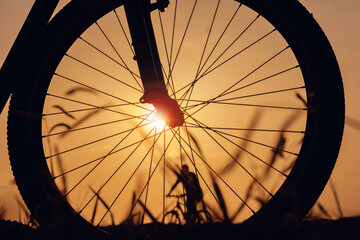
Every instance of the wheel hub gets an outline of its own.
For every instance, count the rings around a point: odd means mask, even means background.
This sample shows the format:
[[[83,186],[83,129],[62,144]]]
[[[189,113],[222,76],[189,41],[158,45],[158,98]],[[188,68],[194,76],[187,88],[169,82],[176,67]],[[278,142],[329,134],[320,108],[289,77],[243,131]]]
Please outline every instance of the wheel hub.
[[[172,128],[179,127],[177,126],[182,126],[184,122],[184,114],[181,110],[180,107],[175,99],[170,98],[170,97],[166,92],[160,91],[158,92],[151,92],[151,94],[144,94],[144,96],[140,98],[140,102],[153,104],[156,110],[156,114],[163,120],[164,120],[167,125]]]

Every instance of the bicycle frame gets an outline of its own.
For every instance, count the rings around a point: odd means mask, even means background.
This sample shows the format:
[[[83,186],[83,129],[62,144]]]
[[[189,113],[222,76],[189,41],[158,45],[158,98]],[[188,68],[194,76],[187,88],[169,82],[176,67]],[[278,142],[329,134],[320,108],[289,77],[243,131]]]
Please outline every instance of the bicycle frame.
[[[0,82],[2,87],[0,89],[0,108],[2,112],[11,94],[16,86],[21,86],[24,81],[26,81],[28,73],[32,71],[38,62],[41,55],[39,53],[43,50],[41,46],[41,40],[45,33],[46,27],[51,17],[54,12],[59,0],[36,0],[25,21],[13,45],[0,70]],[[21,66],[22,71],[19,71],[19,66]]]

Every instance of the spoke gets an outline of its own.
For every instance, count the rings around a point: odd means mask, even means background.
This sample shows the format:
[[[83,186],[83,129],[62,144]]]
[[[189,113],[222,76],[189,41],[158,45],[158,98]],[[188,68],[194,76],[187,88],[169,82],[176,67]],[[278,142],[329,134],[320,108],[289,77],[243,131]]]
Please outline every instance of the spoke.
[[[135,56],[135,52],[134,51],[131,43],[129,39],[130,39],[126,33],[125,28],[124,30],[123,24],[122,24],[118,14],[116,10],[114,8],[113,12],[114,12],[118,22],[120,26],[125,37],[128,44],[129,48],[133,54],[133,56]]]
[[[213,171],[215,175],[219,177],[224,183],[249,209],[252,213],[255,213],[255,211],[251,209],[251,207],[245,202],[242,199],[225,181],[221,178],[221,176],[216,173],[206,162],[197,152],[195,152],[202,161]],[[164,156],[164,153],[163,155],[158,162],[155,167],[154,170],[151,175],[141,192],[137,200],[132,207],[131,212],[129,215],[130,216],[137,203],[138,203],[145,189],[149,184],[150,180],[155,172],[161,161]],[[173,131],[173,136],[168,145],[165,151],[165,153],[167,149],[170,145],[174,138],[180,143],[182,140],[184,142],[190,147],[189,143],[186,142],[180,135],[180,134],[171,129],[172,133]],[[216,197],[212,190],[196,167],[193,162],[192,163],[196,170],[199,174],[204,183],[207,187],[208,189],[211,193],[214,198],[218,203],[220,205],[219,201]],[[185,153],[188,157],[190,159],[191,159],[189,155],[182,145],[180,144],[180,146]],[[179,135],[179,138],[176,138],[175,135]]]
[[[196,77],[195,77],[196,79],[198,75],[202,68],[201,69],[201,64],[207,47],[213,27],[217,14],[219,8],[220,2],[220,0],[218,0],[218,2],[212,18],[211,24],[209,29],[205,43],[203,49],[200,60],[196,73]],[[221,39],[222,35],[220,38]]]
[[[136,147],[127,157],[120,165],[110,176],[105,182],[99,189],[96,194],[94,194],[90,200],[85,204],[79,212],[79,214],[86,208],[95,197],[109,182],[122,167],[134,153],[142,144],[145,140],[144,138]],[[149,150],[141,161],[136,168],[132,174],[123,187],[120,192],[112,203],[107,210],[103,217],[100,221],[98,225],[99,225],[105,216],[111,208],[116,200],[121,194],[122,192],[131,180],[132,178],[135,174],[144,161],[146,157],[151,150],[150,148]],[[150,134],[154,129],[154,127],[147,135],[145,138],[149,136]]]
[[[299,65],[296,66],[292,67],[287,69],[271,75],[261,79],[248,84],[233,90],[229,91],[232,88],[236,85],[244,80],[244,79],[248,77],[246,76],[235,84],[229,88],[221,94],[221,97],[238,91],[257,84],[273,78],[277,76],[281,75],[295,69],[299,68]],[[266,62],[256,69],[253,71],[256,71],[267,63],[269,62],[285,50],[286,50],[286,48],[284,49],[275,55]]]
[[[175,67],[178,57],[182,48],[183,43],[186,35],[188,31],[189,26],[192,19],[195,8],[197,4],[198,0],[195,0],[194,4],[192,8],[192,10],[189,17],[186,27],[182,36],[180,44],[178,49],[173,63],[170,69],[169,70],[169,77],[172,76],[173,71]],[[177,92],[173,93],[176,94],[176,93]]]
[[[303,108],[289,107],[278,106],[268,105],[263,105],[249,104],[231,103],[224,102],[220,101],[216,101],[212,103],[219,104],[232,105],[252,107],[270,108],[278,109],[291,110],[297,110],[304,111],[308,110],[307,108]]]
[[[214,101],[210,103],[213,104],[221,104],[226,105],[241,106],[250,107],[269,108],[279,109],[290,110],[298,110],[305,111],[309,109],[305,108],[289,107],[282,106],[268,105],[249,104],[241,103],[235,103],[225,102],[224,100],[220,100],[218,101]],[[190,105],[188,106],[186,110],[190,110],[191,109],[208,103],[208,101],[194,100],[189,100],[189,102],[198,102],[198,104]]]
[[[229,21],[226,26],[216,43],[210,52],[203,64],[201,68],[199,69],[198,69],[196,77],[196,79],[199,73],[200,75],[200,73],[205,66],[211,56],[217,47],[222,38],[230,25],[231,24],[239,9],[241,8],[242,4],[243,3],[240,3],[236,10]]]
[[[80,128],[74,129],[72,129],[56,133],[46,135],[42,136],[42,138],[46,138],[58,135],[63,135],[74,132],[78,131],[85,130],[92,128],[103,126],[107,125],[121,122],[126,121],[133,120],[138,118],[143,119],[147,119],[145,118],[149,115],[148,114],[144,114],[136,117],[132,117],[119,120],[110,121],[110,122],[101,123],[93,125]]]
[[[199,78],[201,78],[213,71],[224,64],[240,54],[245,51],[259,42],[264,39],[271,34],[277,30],[275,29],[274,29],[261,37],[246,47],[239,51],[233,55],[216,66],[214,68],[213,66],[231,47],[249,28],[253,25],[258,18],[259,20],[260,15],[258,15],[243,32],[241,32],[233,42],[217,57],[203,73]]]
[[[237,138],[250,142],[263,146],[269,147],[269,148],[292,154],[293,155],[297,156],[299,155],[285,150],[284,150],[257,142],[249,140],[244,138],[238,137],[233,135],[210,129],[213,132],[220,136],[226,140],[239,148],[261,162],[274,170],[284,176],[286,177],[289,175],[287,175],[281,171],[276,168],[272,166],[268,163],[261,159],[257,156],[234,142],[228,138],[223,135],[226,135],[231,136]],[[222,147],[220,143],[213,138],[210,134],[207,134],[211,136],[212,139]],[[235,160],[236,163],[241,164],[234,158],[231,154],[232,159]],[[200,122],[196,120],[195,120],[199,125],[200,123]],[[229,155],[230,153],[223,148]],[[202,122],[201,125],[204,125]],[[265,190],[268,192],[266,189]]]
[[[167,80],[166,87],[167,91],[170,87],[170,89],[171,92],[169,96],[173,96],[174,99],[177,100],[175,89],[175,87],[173,77],[172,75],[167,76],[164,68],[162,68],[163,70],[163,72],[165,76],[166,82]]]
[[[198,171],[196,165],[195,158],[193,152],[194,150],[191,143],[190,134],[187,128],[187,125],[185,121],[184,126],[185,124],[186,133],[188,140],[189,146],[190,144],[191,154],[191,158],[189,158],[193,161],[191,161],[196,171],[196,176],[198,173]],[[179,143],[181,143],[180,141]]]
[[[227,101],[241,99],[245,98],[254,97],[262,96],[271,94],[282,93],[292,91],[303,89],[305,88],[305,86],[302,86],[298,87],[290,88],[278,90],[265,92],[254,94],[245,95],[231,98],[223,99],[220,100],[222,101]]]
[[[85,144],[80,145],[63,151],[52,155],[50,156],[45,157],[45,159],[48,159],[59,155],[83,148],[90,145],[106,140],[117,136],[125,133],[130,132],[130,133],[134,130],[148,125],[152,123],[151,122],[146,124],[140,125],[138,125],[135,127],[134,128],[119,132],[105,137],[92,141]],[[143,122],[145,119],[141,121]]]
[[[164,138],[163,136],[164,140],[163,145],[164,146],[163,157],[164,161],[163,162],[163,169],[164,167],[163,174],[163,224],[165,220],[165,204],[166,200],[165,202],[166,195],[165,190],[166,184],[165,180],[166,172],[165,173],[166,169],[166,150],[165,152],[166,146],[165,129],[163,130],[164,134]],[[170,144],[169,145],[170,147]]]
[[[192,125],[187,127],[206,129],[211,130],[225,130],[244,131],[253,131],[264,132],[283,133],[293,133],[304,134],[305,132],[306,131],[292,130],[286,130],[268,129],[263,129],[245,128],[241,128],[223,127],[217,127],[199,126],[199,125],[188,122],[186,123]]]
[[[133,57],[135,57],[135,53],[131,43],[130,42],[128,35],[127,35],[122,23],[121,22],[121,21],[116,10],[113,10],[113,11],[115,14],[118,22],[120,26],[125,37],[128,44],[129,48],[131,51],[133,55]],[[142,90],[144,90],[142,85],[139,83],[137,79],[135,79],[135,80]],[[133,75],[139,78],[140,80],[140,76],[137,76],[139,75],[133,73],[134,72],[131,72],[132,74]],[[125,68],[129,71],[131,70],[127,67]]]
[[[258,182],[260,181],[256,179],[242,164],[225,149],[213,136],[206,131],[206,128],[202,128],[207,135],[220,147],[239,165],[251,178],[255,181],[272,197],[273,195],[270,191],[265,188],[262,183]],[[227,140],[236,145],[243,150],[260,161],[266,164],[267,163],[253,154],[247,151],[241,147],[229,140],[230,139],[224,138]],[[192,118],[197,124],[202,125],[204,124],[199,123],[197,120]],[[277,171],[285,176],[287,176],[284,174],[280,171],[276,169],[275,170]],[[219,135],[223,137],[221,134],[217,134]],[[270,165],[267,164],[269,167]]]
[[[212,32],[213,26],[216,18],[220,3],[220,0],[218,0],[218,2],[214,12],[209,30],[207,36],[203,49],[201,56],[196,73],[195,79],[197,78],[199,74],[202,61],[207,47],[210,36]],[[189,97],[188,95],[187,99],[190,99],[192,95],[194,87],[195,84],[192,84],[191,87],[190,91],[186,91],[185,96],[180,97],[183,99],[180,104],[182,104],[182,103],[186,97],[187,93],[189,93]]]
[[[97,92],[102,94],[108,96],[117,100],[124,101],[125,103],[125,100],[116,96],[113,95],[105,92],[97,88],[95,88],[85,84],[73,79],[57,73],[54,73],[54,75],[59,77],[63,79],[74,83],[80,85]],[[127,103],[131,104],[128,102],[127,102]]]
[[[184,90],[184,89],[188,88],[183,95],[182,98],[187,95],[187,94],[195,84],[196,83],[201,79],[205,77],[206,75],[215,70],[238,55],[256,44],[268,36],[272,33],[276,31],[276,29],[273,30],[249,45],[226,60],[219,64],[215,67],[211,69],[210,68],[215,64],[217,60],[210,65],[201,76],[198,77],[190,83],[189,83],[175,92],[176,93],[177,93]],[[256,71],[268,62],[269,60],[266,63],[261,65],[255,70],[253,71]],[[281,52],[289,48],[289,46],[282,50]],[[248,75],[250,75],[254,72],[252,72]],[[218,60],[220,58],[219,56]],[[272,59],[274,58],[273,56]]]
[[[67,197],[75,188],[91,174],[106,158],[113,152],[114,152],[117,147],[136,129],[141,125],[144,120],[143,120],[135,127],[124,137],[106,154],[85,176],[82,177],[80,181],[79,181],[72,187],[68,193],[66,193],[64,197]],[[80,214],[82,210],[78,213]],[[100,188],[99,192],[101,190]]]
[[[91,69],[95,70],[95,71],[100,73],[120,83],[128,87],[141,93],[143,93],[144,92],[140,89],[134,87],[129,84],[128,84],[121,80],[101,70],[86,63],[74,57],[69,55],[67,53],[64,55],[90,68]]]
[[[292,88],[284,89],[273,91],[264,92],[256,94],[245,95],[231,98],[225,99],[221,99],[221,101],[226,101],[242,99],[247,98],[253,97],[257,97],[267,95],[281,93],[303,89],[306,87],[304,86],[300,86],[302,87],[296,87]],[[215,98],[206,102],[202,107],[198,109],[190,115],[193,115],[203,109],[215,100],[217,98]]]
[[[191,159],[188,154],[184,148],[184,151],[192,164],[194,166],[197,179],[198,178],[200,174],[200,176],[208,189],[220,206],[220,202],[219,201],[215,196],[208,184],[205,180],[201,175],[201,174],[198,170],[193,152],[194,150],[192,146],[191,139],[189,139],[194,137],[189,135],[191,135],[187,127],[187,123],[185,121],[184,125],[186,133],[188,140],[189,147],[191,151]],[[181,139],[179,138],[180,149],[181,148],[183,148],[181,144]],[[180,136],[180,127],[178,135]],[[182,190],[185,191],[185,189]],[[203,198],[202,201],[204,201]],[[200,152],[200,149],[199,150]],[[204,202],[203,203],[204,205]]]
[[[275,54],[267,60],[252,71],[248,74],[235,83],[229,87],[218,96],[217,98],[221,97],[228,94],[230,90],[240,83],[246,79],[251,75],[256,72],[261,68],[263,67],[288,49],[289,49],[289,46],[287,46]],[[258,82],[264,81],[265,80],[269,78],[264,78],[266,79],[259,80]],[[250,84],[251,85],[246,85],[244,88],[252,85]],[[234,91],[231,92],[235,92],[235,89]],[[240,89],[242,89],[241,87]]]
[[[144,187],[143,187],[141,192],[140,192],[139,196],[135,202],[132,206],[130,213],[128,217],[125,222],[127,222],[133,211],[135,207],[139,201],[142,195],[146,188],[149,184],[149,183],[157,169],[161,162],[164,157],[164,153],[163,153],[153,170],[150,177],[149,177],[147,182],[146,182]],[[166,148],[164,152],[166,152],[168,148],[172,142],[175,137],[175,135],[173,135]]]
[[[186,150],[181,143],[185,141],[181,136],[180,133],[174,132],[172,129],[172,131],[175,137],[175,133],[177,135],[180,137],[175,139],[179,142],[180,149],[181,149],[180,153],[182,151],[185,153],[187,157],[190,161],[195,169],[197,175],[199,175],[203,182],[206,186],[208,190],[209,190],[211,194],[218,203],[220,206],[220,202],[219,201],[211,189],[209,185],[204,178],[201,173],[198,169],[195,163],[194,157],[193,153],[190,154],[193,156],[190,156],[188,152]],[[189,147],[191,150],[192,151],[193,151],[193,148],[191,146],[190,140],[189,142],[185,142]],[[197,154],[195,151],[194,152]],[[185,191],[184,189],[183,191]]]
[[[128,68],[124,65],[119,62],[104,52],[88,41],[82,37],[81,36],[78,38],[94,49],[99,52],[103,55],[107,57],[109,59],[117,64],[129,72],[129,73],[138,78],[140,78],[140,76],[134,72],[133,72]],[[142,90],[142,86],[138,84]],[[136,81],[138,82],[137,79]]]
[[[168,69],[169,67],[169,72],[167,80],[168,83],[167,84],[171,83],[172,89],[174,96],[174,97],[176,100],[175,87],[172,74],[171,68],[172,62],[172,58],[174,46],[174,42],[175,32],[176,26],[177,12],[178,1],[176,0],[175,3],[174,13],[173,24],[171,40],[170,55],[169,60],[169,64]]]
[[[168,76],[163,66],[162,67],[163,72],[166,77],[166,87],[170,86],[170,88],[176,99],[175,91],[174,86],[173,79],[170,73],[171,63],[171,57],[169,57],[169,52],[167,46],[165,34],[165,32],[162,19],[160,12],[159,10],[158,13],[158,17],[159,19],[162,36],[164,46],[167,60],[167,63],[169,71]],[[175,2],[175,4],[174,23],[173,28],[175,28],[176,12],[177,6],[177,0]],[[171,80],[172,86],[170,83],[170,78]]]
[[[161,132],[156,134],[155,134],[141,140],[135,142],[119,149],[117,150],[115,150],[109,154],[107,154],[105,155],[90,161],[81,165],[64,172],[64,173],[58,175],[52,178],[54,178],[55,179],[62,176],[75,171],[91,164],[99,161],[107,155],[110,156],[124,150],[137,144],[144,140],[148,140],[152,138],[154,138],[158,135],[162,133]]]
[[[185,122],[185,127],[187,134],[188,140],[189,141],[185,143],[189,146],[191,152],[191,156],[190,158],[189,154],[182,145],[180,147],[183,149],[184,153],[185,153],[195,169],[196,175],[198,178],[198,174],[202,180],[211,194],[218,203],[220,207],[220,202],[211,189],[209,185],[204,178],[201,173],[198,169],[196,165],[194,153],[195,152],[191,144],[190,136],[188,131],[186,123]],[[181,139],[183,139],[179,137],[178,141],[181,142]],[[179,132],[177,136],[181,136]]]
[[[210,72],[209,70],[231,47],[245,32],[247,32],[250,27],[255,23],[260,16],[259,14],[246,28],[242,31],[228,47],[216,58],[204,72],[200,77],[198,77],[192,82],[183,87],[177,91],[177,92],[181,91],[190,85],[191,88],[197,81],[198,81]],[[231,57],[231,59],[237,55],[254,45],[268,35],[269,35],[269,33],[264,36],[246,47],[236,54]],[[226,62],[224,62],[219,65],[211,70],[212,71],[224,64]],[[190,90],[188,89],[187,89],[186,93]],[[225,61],[229,61],[230,59],[229,59]],[[202,69],[204,66],[203,64],[203,66]]]
[[[173,24],[171,39],[170,56],[170,63],[169,68],[171,65],[172,57],[173,53],[174,43],[175,29],[176,23],[177,11],[178,1],[176,0],[175,3],[174,13]]]
[[[95,22],[95,23],[98,28],[102,33],[105,38],[112,48],[117,55],[125,66],[127,70],[128,70],[132,77],[138,85],[140,88],[140,89],[144,90],[143,89],[141,85],[137,80],[130,69],[127,65],[126,63],[121,56],[111,41],[103,30],[98,23],[99,22]]]
[[[240,200],[247,206],[252,213],[255,213],[255,211],[244,201],[242,197],[240,197],[238,193],[220,176],[203,158],[202,156],[195,151],[194,152],[200,159],[215,175],[217,177],[235,194],[239,199]],[[184,142],[190,147],[188,143],[180,136],[179,136],[182,140]]]
[[[99,107],[94,107],[81,109],[73,110],[66,111],[66,113],[64,113],[64,111],[57,112],[53,113],[46,113],[41,116],[44,117],[59,115],[62,115],[68,113],[74,113],[86,111],[93,111],[101,108],[104,109],[119,107],[122,107],[132,105],[138,105],[142,104],[139,102],[135,102],[137,103],[132,103],[116,104],[107,106]]]
[[[180,139],[178,139],[180,140],[176,139],[179,143],[179,152],[180,162],[180,166],[183,166],[184,162],[182,152],[182,147],[183,147]],[[182,193],[185,197],[185,186],[183,186],[182,189]],[[178,131],[179,132],[175,132],[179,135],[181,134],[181,129],[179,126]],[[188,211],[187,210],[185,204],[184,207],[184,212]],[[186,124],[186,122],[183,123]],[[195,168],[196,170],[196,165]]]
[[[160,11],[158,11],[158,16],[160,24],[161,31],[162,35],[163,42],[165,50],[167,61],[169,67],[170,69],[170,61],[167,45],[165,35],[165,31],[163,25],[162,17],[161,16]]]
[[[157,130],[155,126],[155,132],[152,147],[151,145],[152,149],[151,156],[149,165],[149,169],[148,176],[147,180],[149,184],[146,185],[145,201],[144,202],[145,209],[147,209],[147,205],[148,193],[150,185],[151,172],[152,168],[153,161],[154,157],[154,152],[156,141]],[[145,213],[142,218],[142,224],[143,224]],[[162,134],[162,133],[163,132],[159,133]]]
[[[295,66],[279,72],[266,77],[248,84],[246,85],[230,91],[229,90],[244,80],[249,76],[276,57],[277,56],[285,50],[286,50],[286,48],[276,54],[264,63],[262,64],[244,77],[238,81],[226,90],[217,97],[207,101],[193,100],[191,100],[189,96],[188,100],[183,97],[182,101],[187,101],[187,103],[185,109],[190,109],[204,104],[213,103],[221,103],[224,101],[212,101],[215,99],[238,91],[257,84],[273,78],[280,75],[284,74],[299,67],[299,65]],[[273,108],[283,108],[278,106],[259,105],[243,104],[239,104],[237,105],[252,106],[266,107]],[[188,106],[189,101],[200,102],[200,104],[197,104],[192,106]],[[293,109],[293,108],[285,107],[285,109]],[[301,109],[295,108],[297,110],[307,110],[305,109]],[[184,97],[187,93],[187,92],[183,95]]]
[[[276,147],[272,146],[256,141],[241,137],[231,134],[221,131],[215,130],[211,128],[206,128],[220,135],[221,134],[225,135],[242,140],[256,144],[262,146],[275,150],[281,152],[290,154],[296,156],[300,155],[299,154]],[[245,149],[244,151],[246,151]]]
[[[252,46],[264,39],[271,34],[277,30],[275,29],[273,30],[262,37],[255,42],[238,52],[222,62],[216,66],[211,69],[210,70],[210,66],[199,78],[202,78],[208,74],[215,70],[221,66],[234,58]]]
[[[60,96],[49,93],[47,93],[47,96],[51,96],[52,97],[57,98],[68,101],[84,105],[89,106],[94,108],[103,110],[114,113],[131,117],[133,117],[141,119],[143,119],[136,116],[122,112],[117,111],[102,107],[80,101],[75,100],[73,99],[67,98]],[[139,107],[146,110],[147,111],[151,113],[154,112],[150,110],[142,107],[138,106]],[[137,106],[136,104],[135,106]]]
[[[57,76],[58,76],[64,79],[79,85],[95,91],[110,97],[132,105],[148,111],[151,111],[148,109],[138,105],[135,103],[130,102],[122,98],[120,98],[111,94],[105,92],[96,88],[90,86],[82,83],[73,79],[69,78],[59,74],[55,73],[53,74]]]

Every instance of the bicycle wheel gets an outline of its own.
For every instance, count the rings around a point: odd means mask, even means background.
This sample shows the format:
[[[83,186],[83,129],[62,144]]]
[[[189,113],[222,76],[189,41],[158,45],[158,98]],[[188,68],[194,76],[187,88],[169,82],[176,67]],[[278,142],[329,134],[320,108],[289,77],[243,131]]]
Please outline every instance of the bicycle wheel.
[[[325,36],[311,15],[296,1],[234,0],[196,0],[182,1],[172,0],[164,12],[156,10],[151,13],[159,53],[169,95],[178,102],[185,117],[185,123],[181,127],[171,128],[159,120],[152,105],[140,103],[143,90],[121,0],[80,0],[71,2],[50,22],[45,55],[42,66],[28,82],[15,91],[11,100],[8,124],[8,140],[11,164],[17,184],[28,207],[40,223],[70,227],[74,225],[103,227],[111,225],[141,225],[155,223],[188,225],[193,223],[222,222],[262,224],[287,219],[298,219],[304,216],[318,198],[330,175],[336,160],[341,142],[344,117],[344,100],[341,76],[334,54]],[[184,197],[172,198],[167,196],[171,188],[183,173],[179,170],[186,164],[195,176],[203,196],[191,202],[194,197],[183,179],[171,194]]]

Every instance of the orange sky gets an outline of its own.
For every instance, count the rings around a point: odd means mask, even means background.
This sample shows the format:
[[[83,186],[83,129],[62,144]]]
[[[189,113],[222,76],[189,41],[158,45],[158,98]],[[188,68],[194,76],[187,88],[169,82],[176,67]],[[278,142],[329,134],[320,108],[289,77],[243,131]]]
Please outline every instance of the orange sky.
[[[327,35],[333,47],[338,59],[342,72],[345,90],[346,100],[346,112],[347,118],[352,120],[346,122],[344,138],[339,158],[333,173],[332,179],[337,190],[343,210],[346,215],[360,215],[360,150],[359,146],[360,138],[360,132],[359,125],[355,126],[352,121],[360,122],[360,109],[358,105],[360,101],[360,83],[359,79],[360,73],[359,65],[360,61],[360,1],[356,0],[300,0],[314,16],[321,26]],[[2,64],[24,20],[34,1],[35,0],[0,0],[0,64]],[[17,194],[15,186],[9,184],[12,180],[12,176],[9,165],[6,147],[6,115],[4,112],[0,117],[0,207],[4,201],[9,207],[14,200],[13,195]],[[330,188],[328,185],[320,199],[323,205],[328,208],[334,217],[337,216],[334,199],[331,194]],[[17,212],[12,215],[7,217],[17,219]],[[68,1],[61,0],[62,5]]]

